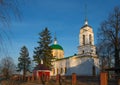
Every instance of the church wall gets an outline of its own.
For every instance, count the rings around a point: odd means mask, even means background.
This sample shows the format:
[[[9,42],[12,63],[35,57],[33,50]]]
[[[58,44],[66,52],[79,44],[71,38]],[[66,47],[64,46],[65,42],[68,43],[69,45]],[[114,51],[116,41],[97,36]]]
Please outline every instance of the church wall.
[[[78,75],[83,75],[92,76],[93,75],[92,72],[93,69],[92,68],[93,65],[95,65],[96,73],[98,76],[99,74],[99,67],[97,61],[98,63],[97,59],[92,60],[94,59],[87,57],[82,58],[77,56],[73,56],[73,57],[62,59],[54,62],[54,65],[55,73],[51,75],[58,75],[56,74],[67,75],[71,75],[72,73],[76,73]],[[94,62],[95,60],[95,63]]]
[[[94,58],[94,63],[97,69],[96,68],[96,72],[99,76],[100,70],[100,64],[98,56],[97,58]]]
[[[53,56],[57,58],[64,58],[64,51],[62,50],[57,49],[59,50],[55,49],[53,49],[52,52]]]
[[[63,60],[58,60],[54,62],[53,63],[54,68],[55,72],[50,74],[55,75],[59,74],[64,75],[65,73],[66,66],[68,66],[67,63],[68,60],[66,59],[61,59]]]

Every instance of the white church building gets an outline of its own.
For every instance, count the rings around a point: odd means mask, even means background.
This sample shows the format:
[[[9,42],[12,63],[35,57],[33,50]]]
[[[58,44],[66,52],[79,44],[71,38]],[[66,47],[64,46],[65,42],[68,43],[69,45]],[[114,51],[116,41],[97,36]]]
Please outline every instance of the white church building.
[[[78,54],[72,55],[74,56],[64,57],[64,51],[62,47],[63,46],[61,46],[57,43],[57,39],[55,37],[54,42],[54,43],[55,44],[51,45],[52,51],[52,53],[55,59],[54,60],[52,64],[53,64],[53,68],[51,72],[51,76],[54,76],[58,74],[65,75],[71,75],[72,73],[76,73],[77,75],[92,76],[99,75],[100,70],[99,65],[99,59],[96,53],[96,46],[94,44],[94,33],[92,27],[88,25],[88,21],[86,20],[85,19],[85,24],[80,28],[79,39]]]

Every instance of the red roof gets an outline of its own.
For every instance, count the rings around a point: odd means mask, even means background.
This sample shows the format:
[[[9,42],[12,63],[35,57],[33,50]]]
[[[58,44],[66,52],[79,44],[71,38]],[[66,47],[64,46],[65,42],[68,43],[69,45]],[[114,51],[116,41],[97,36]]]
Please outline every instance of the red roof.
[[[34,69],[35,70],[50,70],[48,67],[42,64],[37,65]]]

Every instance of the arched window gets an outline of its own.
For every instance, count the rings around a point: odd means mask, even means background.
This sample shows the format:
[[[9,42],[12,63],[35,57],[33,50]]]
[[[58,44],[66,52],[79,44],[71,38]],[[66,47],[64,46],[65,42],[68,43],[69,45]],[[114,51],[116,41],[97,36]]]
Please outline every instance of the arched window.
[[[85,45],[85,35],[83,35],[83,45]]]
[[[65,74],[67,71],[67,67],[65,67]]]
[[[55,68],[53,68],[53,74],[55,74]]]
[[[89,36],[89,44],[92,44],[92,37],[90,33]]]
[[[57,75],[58,73],[58,67],[57,69]]]
[[[63,72],[63,68],[61,68],[61,73],[60,71],[61,75]]]
[[[84,55],[84,50],[82,52]]]

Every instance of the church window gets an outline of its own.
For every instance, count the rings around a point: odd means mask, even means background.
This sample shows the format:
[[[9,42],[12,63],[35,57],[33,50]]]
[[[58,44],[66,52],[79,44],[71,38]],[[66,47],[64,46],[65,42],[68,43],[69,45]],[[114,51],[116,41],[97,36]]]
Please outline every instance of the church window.
[[[92,71],[94,77],[96,74],[96,70],[94,65],[93,64]]]
[[[85,35],[83,35],[83,45],[85,45]]]
[[[84,50],[82,52],[84,55]]]
[[[58,73],[58,67],[57,69],[57,75]]]
[[[63,68],[61,68],[61,73],[60,71],[61,75],[63,72]]]
[[[67,67],[65,67],[65,74],[67,71]]]
[[[89,44],[92,44],[92,37],[90,33],[89,38]]]
[[[53,67],[53,74],[55,74],[55,69]]]
[[[93,52],[93,50],[90,51]]]

